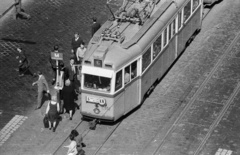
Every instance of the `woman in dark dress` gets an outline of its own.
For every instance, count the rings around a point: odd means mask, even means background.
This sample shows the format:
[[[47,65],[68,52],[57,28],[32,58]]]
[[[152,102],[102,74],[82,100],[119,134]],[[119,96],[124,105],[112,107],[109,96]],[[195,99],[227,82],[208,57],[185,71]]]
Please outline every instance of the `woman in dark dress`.
[[[72,120],[72,116],[73,112],[75,109],[75,101],[74,103],[75,93],[74,87],[73,85],[69,79],[68,78],[65,82],[65,85],[63,89],[62,88],[61,97],[62,95],[61,99],[62,99],[64,104],[63,106],[67,113],[68,112],[69,112],[70,118],[70,120]]]
[[[57,101],[57,96],[52,96],[52,97],[48,104],[46,111],[46,115],[48,116],[49,126],[49,130],[51,130],[52,129],[52,125],[53,123],[53,132],[55,132],[57,119],[58,119],[58,114],[60,110],[60,107],[58,102]]]

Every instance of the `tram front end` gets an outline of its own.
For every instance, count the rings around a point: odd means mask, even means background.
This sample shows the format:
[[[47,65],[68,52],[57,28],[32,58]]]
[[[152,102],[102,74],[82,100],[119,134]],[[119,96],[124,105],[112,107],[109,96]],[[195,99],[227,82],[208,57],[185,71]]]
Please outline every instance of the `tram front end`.
[[[84,119],[98,119],[104,121],[113,122],[117,119],[116,114],[116,108],[114,102],[115,99],[113,93],[113,78],[114,72],[111,70],[100,68],[89,66],[83,66],[82,69],[81,87],[82,91],[81,96],[81,103],[80,110],[82,115]]]

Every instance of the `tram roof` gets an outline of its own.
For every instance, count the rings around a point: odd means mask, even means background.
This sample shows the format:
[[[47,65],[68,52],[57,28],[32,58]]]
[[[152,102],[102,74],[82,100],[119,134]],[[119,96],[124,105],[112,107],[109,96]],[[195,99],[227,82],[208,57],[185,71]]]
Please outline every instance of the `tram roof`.
[[[86,61],[91,62],[92,66],[94,63],[94,59],[102,59],[102,66],[105,67],[105,64],[112,67],[108,69],[118,70],[129,62],[138,57],[151,45],[153,40],[161,34],[161,32],[171,20],[177,12],[188,0],[176,0],[178,1],[170,0],[161,0],[155,7],[152,13],[151,17],[146,20],[143,25],[135,24],[128,22],[122,22],[118,29],[123,29],[122,33],[124,37],[124,41],[120,43],[121,42],[114,41],[110,39],[103,40],[101,35],[104,30],[112,25],[114,21],[106,21],[99,30],[98,30],[90,41],[86,52],[84,58],[84,66]]]

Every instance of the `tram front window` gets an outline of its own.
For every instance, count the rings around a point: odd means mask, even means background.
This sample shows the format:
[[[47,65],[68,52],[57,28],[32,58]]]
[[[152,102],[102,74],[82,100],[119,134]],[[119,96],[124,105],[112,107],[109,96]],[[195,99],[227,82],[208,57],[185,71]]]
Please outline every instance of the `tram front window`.
[[[84,74],[84,87],[87,88],[103,91],[110,92],[110,90],[111,86],[110,88],[111,79],[109,78],[98,76],[86,74]]]

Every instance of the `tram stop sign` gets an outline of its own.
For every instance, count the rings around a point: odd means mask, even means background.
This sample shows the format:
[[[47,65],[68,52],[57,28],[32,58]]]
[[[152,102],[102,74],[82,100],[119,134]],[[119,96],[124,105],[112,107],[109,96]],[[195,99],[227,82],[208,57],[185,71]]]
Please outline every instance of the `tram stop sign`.
[[[51,59],[58,60],[63,60],[63,53],[55,52],[51,52]]]

